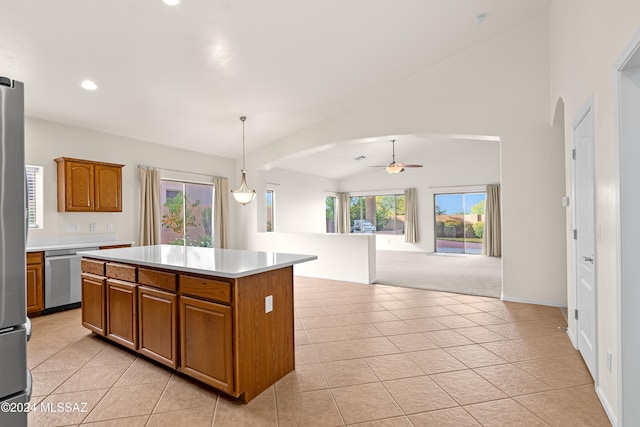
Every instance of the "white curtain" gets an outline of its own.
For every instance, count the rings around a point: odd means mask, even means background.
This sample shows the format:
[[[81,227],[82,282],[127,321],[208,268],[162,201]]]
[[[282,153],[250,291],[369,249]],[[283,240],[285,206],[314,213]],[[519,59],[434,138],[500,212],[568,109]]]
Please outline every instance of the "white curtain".
[[[485,217],[483,236],[483,255],[497,257],[501,257],[501,213],[500,184],[489,184],[486,188]]]
[[[404,196],[405,194],[405,227],[404,232],[405,238],[405,242],[410,243],[415,243],[419,241],[418,226],[417,203],[417,193],[415,188],[411,188],[409,189],[405,189]]]
[[[338,193],[336,199],[336,207],[335,211],[336,219],[336,232],[339,233],[348,234],[350,231],[350,200],[349,193]]]
[[[229,209],[229,197],[228,178],[216,177],[214,180],[215,191],[214,210],[214,238],[215,240],[214,247],[221,248],[227,248],[228,244]]]
[[[152,245],[156,245],[161,243],[160,236],[160,230],[161,226],[160,217],[160,171],[157,169],[140,166],[140,216],[138,244],[141,246]]]

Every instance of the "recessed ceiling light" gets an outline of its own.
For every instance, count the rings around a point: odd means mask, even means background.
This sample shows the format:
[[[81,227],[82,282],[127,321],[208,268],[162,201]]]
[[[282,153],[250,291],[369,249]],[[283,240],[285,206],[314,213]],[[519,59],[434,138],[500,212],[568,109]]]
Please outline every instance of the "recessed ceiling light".
[[[81,83],[81,87],[85,89],[86,90],[93,91],[97,89],[97,86],[93,81],[89,80],[85,80]]]
[[[487,14],[483,13],[484,14],[479,14],[473,21],[473,22],[475,25],[479,25],[483,23],[485,20],[487,16]]]
[[[164,3],[170,6],[174,6],[179,4],[180,2],[180,0],[163,0]]]

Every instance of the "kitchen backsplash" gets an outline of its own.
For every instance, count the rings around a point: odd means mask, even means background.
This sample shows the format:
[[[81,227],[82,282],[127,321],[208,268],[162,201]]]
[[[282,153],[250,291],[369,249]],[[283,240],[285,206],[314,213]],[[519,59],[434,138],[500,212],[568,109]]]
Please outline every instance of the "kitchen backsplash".
[[[27,242],[27,247],[58,245],[63,245],[85,243],[118,241],[116,233],[92,233],[90,234],[78,234],[68,235],[46,236],[29,236]]]

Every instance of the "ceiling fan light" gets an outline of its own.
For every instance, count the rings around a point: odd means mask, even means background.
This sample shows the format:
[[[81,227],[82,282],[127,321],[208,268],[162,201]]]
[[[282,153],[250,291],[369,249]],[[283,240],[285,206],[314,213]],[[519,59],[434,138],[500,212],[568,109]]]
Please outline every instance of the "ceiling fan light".
[[[386,171],[391,174],[394,174],[402,172],[404,169],[403,167],[396,164],[391,164],[386,167]]]

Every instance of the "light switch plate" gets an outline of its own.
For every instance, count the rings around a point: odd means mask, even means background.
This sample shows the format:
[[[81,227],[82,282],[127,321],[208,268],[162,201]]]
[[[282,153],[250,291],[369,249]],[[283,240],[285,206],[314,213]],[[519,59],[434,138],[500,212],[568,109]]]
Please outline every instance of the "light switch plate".
[[[273,297],[274,296],[270,295],[265,298],[265,313],[269,313],[273,311]]]
[[[78,224],[67,224],[66,227],[66,232],[79,232],[80,228]]]
[[[112,231],[113,229],[113,225],[112,223],[108,223],[107,226],[107,231]]]
[[[96,231],[96,223],[90,223],[90,231]]]

